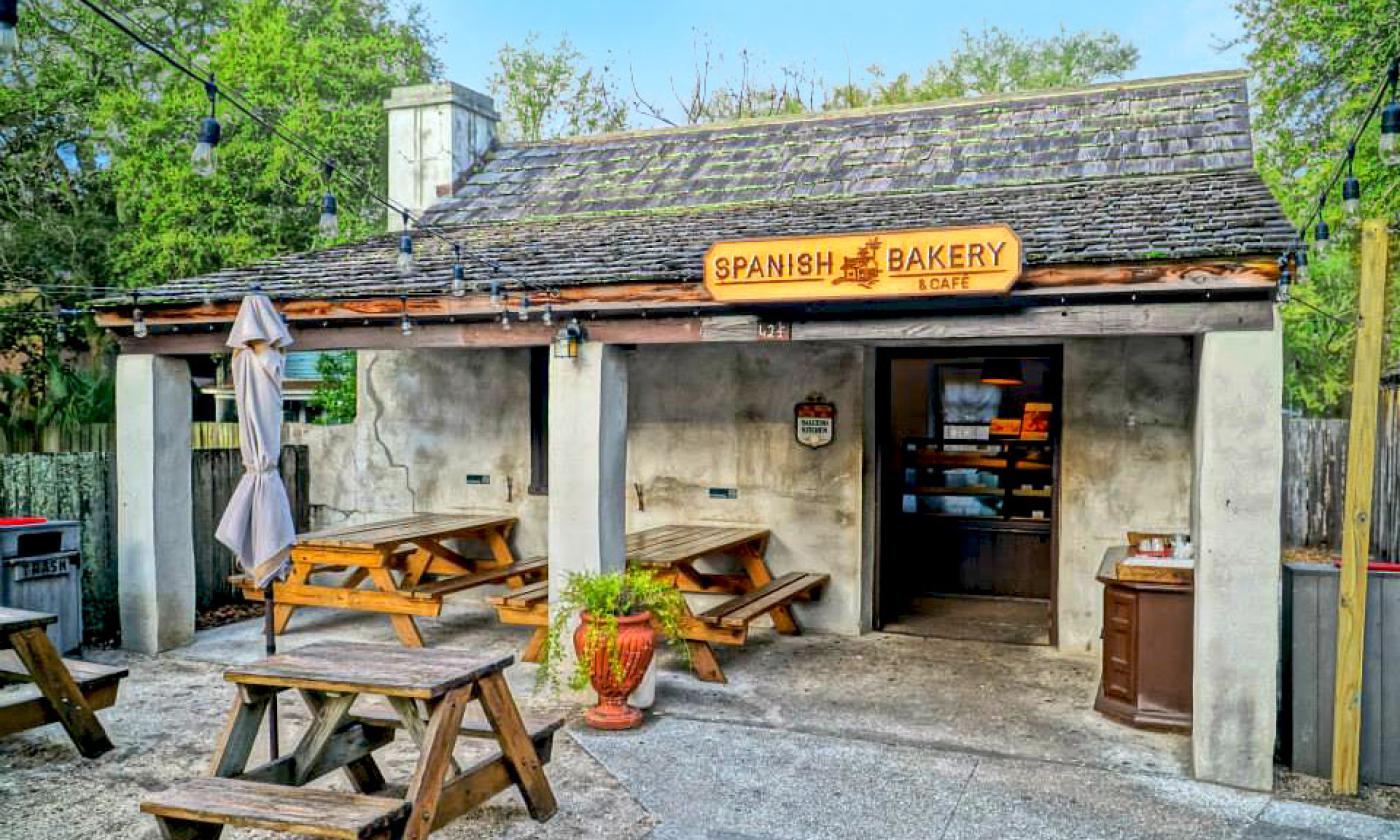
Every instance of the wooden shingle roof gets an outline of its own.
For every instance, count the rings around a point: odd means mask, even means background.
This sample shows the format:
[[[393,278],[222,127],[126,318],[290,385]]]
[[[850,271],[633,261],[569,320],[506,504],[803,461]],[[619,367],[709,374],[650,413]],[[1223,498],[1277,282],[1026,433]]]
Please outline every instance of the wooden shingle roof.
[[[875,111],[833,113],[722,126],[640,132],[500,147],[455,195],[428,211],[428,220],[465,245],[468,282],[561,287],[582,284],[699,282],[704,250],[716,240],[949,225],[1006,223],[1022,237],[1027,265],[1257,257],[1281,252],[1294,235],[1281,210],[1253,168],[1245,78],[1237,72],[1101,85],[1082,90],[972,100]],[[419,233],[415,251],[421,271],[406,281],[394,274],[395,235],[220,271],[142,291],[143,301],[176,303],[240,298],[255,283],[277,299],[305,299],[441,291],[451,280],[451,253],[440,241]]]
[[[502,146],[452,198],[433,207],[427,219],[438,224],[589,212],[1013,185],[1253,169],[1246,76],[1231,72],[1103,85],[1073,91],[991,97],[907,107],[751,121],[728,125],[627,133]]]

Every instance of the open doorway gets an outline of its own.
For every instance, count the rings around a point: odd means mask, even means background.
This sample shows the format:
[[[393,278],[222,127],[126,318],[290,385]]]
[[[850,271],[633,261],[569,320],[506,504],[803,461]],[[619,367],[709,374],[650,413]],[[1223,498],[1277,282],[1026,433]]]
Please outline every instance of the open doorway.
[[[878,369],[879,534],[875,598],[878,629],[923,636],[1031,644],[1054,644],[1055,544],[1061,366],[1058,348],[1015,347],[960,351],[888,351],[881,354]]]

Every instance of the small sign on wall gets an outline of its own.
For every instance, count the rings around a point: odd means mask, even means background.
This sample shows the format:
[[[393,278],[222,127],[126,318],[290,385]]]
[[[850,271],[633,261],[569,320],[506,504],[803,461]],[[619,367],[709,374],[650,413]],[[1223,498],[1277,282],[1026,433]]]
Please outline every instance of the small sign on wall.
[[[795,435],[799,444],[811,448],[819,448],[829,445],[834,440],[836,413],[834,404],[813,398],[795,405]]]

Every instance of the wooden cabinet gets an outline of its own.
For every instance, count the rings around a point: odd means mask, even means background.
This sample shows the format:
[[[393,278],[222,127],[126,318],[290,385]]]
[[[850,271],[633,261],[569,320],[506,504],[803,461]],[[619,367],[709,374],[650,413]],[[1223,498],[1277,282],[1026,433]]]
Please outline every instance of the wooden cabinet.
[[[1102,678],[1094,709],[1110,717],[1139,728],[1190,731],[1192,716],[1193,613],[1193,587],[1189,584],[1167,584],[1117,580],[1112,561],[1106,560],[1097,579],[1104,584],[1104,605]]]

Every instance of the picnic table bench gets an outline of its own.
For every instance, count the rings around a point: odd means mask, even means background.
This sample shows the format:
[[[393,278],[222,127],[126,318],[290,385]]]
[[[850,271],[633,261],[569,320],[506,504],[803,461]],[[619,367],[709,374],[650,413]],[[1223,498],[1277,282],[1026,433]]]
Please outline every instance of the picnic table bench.
[[[693,669],[701,681],[726,682],[712,645],[741,646],[747,642],[750,624],[762,615],[770,615],[779,634],[796,635],[801,631],[791,609],[793,602],[813,600],[829,580],[829,575],[796,571],[774,578],[764,558],[770,532],[761,528],[696,525],[667,525],[627,535],[627,562],[630,567],[646,568],[686,593],[725,594],[734,596],[697,616],[687,606],[681,622]],[[538,661],[548,630],[548,581],[489,598],[502,622],[536,627],[521,659]],[[728,556],[738,560],[739,571],[707,572],[695,568],[700,561]]]
[[[283,633],[296,607],[315,606],[389,614],[399,641],[413,648],[425,644],[413,616],[440,616],[445,595],[479,586],[503,583],[513,589],[547,574],[547,564],[541,559],[517,562],[507,541],[517,518],[500,514],[420,514],[356,525],[347,525],[300,535],[290,552],[291,568],[286,580],[274,584],[274,633]],[[471,559],[445,546],[444,540],[468,538],[484,541],[492,553],[491,559]],[[248,600],[262,600],[265,594],[245,575],[232,578]],[[310,579],[318,573],[350,570],[337,585],[317,584]],[[373,589],[359,588],[368,579]]]
[[[94,712],[112,706],[116,700],[119,683],[128,674],[127,669],[61,658],[43,629],[57,620],[57,615],[0,607],[0,684],[24,684],[21,688],[7,691],[0,700],[0,737],[51,723],[61,723],[82,756],[93,759],[114,747]]]
[[[553,737],[563,719],[525,723],[503,676],[514,657],[486,657],[454,649],[410,650],[395,646],[323,642],[225,671],[225,677],[237,687],[232,711],[218,743],[209,778],[191,780],[146,798],[139,807],[157,819],[164,837],[186,840],[214,840],[227,825],[350,840],[419,840],[512,785],[520,791],[531,817],[543,823],[558,809],[543,767],[551,758]],[[279,691],[298,690],[312,717],[293,752],[252,769],[246,769],[263,717]],[[374,758],[374,752],[391,743],[399,730],[406,731],[421,753],[407,786],[389,785]],[[499,750],[463,769],[452,754],[460,737],[493,739]],[[304,788],[306,784],[333,772],[343,771],[356,793]],[[355,713],[356,702],[364,697],[386,698],[394,714]],[[480,701],[481,721],[463,720],[471,701]]]

